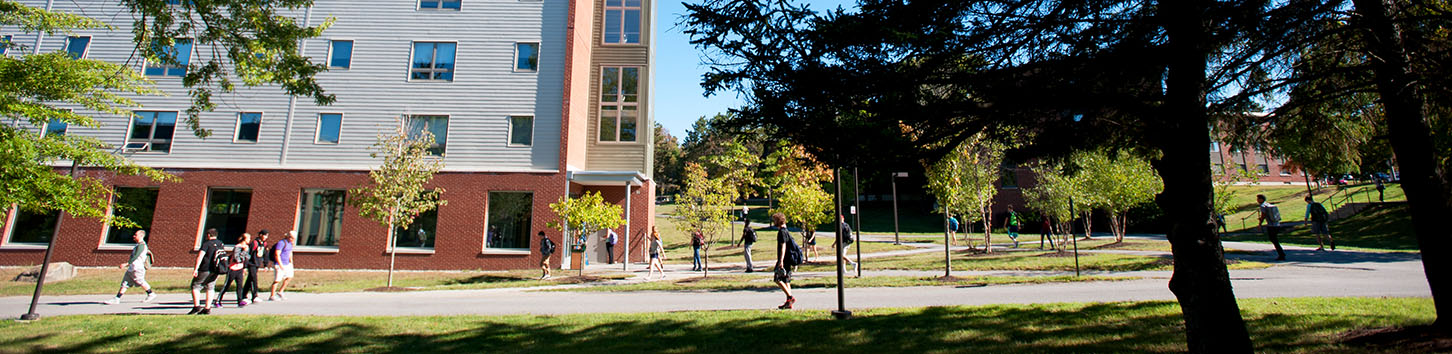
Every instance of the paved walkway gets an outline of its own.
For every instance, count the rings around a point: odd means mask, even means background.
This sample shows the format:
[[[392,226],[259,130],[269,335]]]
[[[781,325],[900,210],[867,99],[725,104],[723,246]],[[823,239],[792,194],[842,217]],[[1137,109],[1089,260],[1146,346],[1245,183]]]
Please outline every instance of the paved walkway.
[[[230,307],[213,311],[217,314],[390,315],[529,314],[597,313],[608,312],[654,312],[696,310],[771,309],[784,299],[778,291],[554,292],[542,288],[365,293],[290,294],[287,301],[265,302],[240,309]],[[1229,271],[1237,297],[1355,296],[1428,297],[1430,293],[1418,254],[1344,251],[1316,252],[1306,248],[1288,247],[1291,261],[1266,269]],[[1139,276],[1143,279],[1126,281],[1036,284],[1031,285],[947,286],[898,288],[849,288],[846,294],[847,308],[904,307],[1027,303],[1174,300],[1167,287],[1170,271],[1143,272],[1089,272],[1085,274]],[[164,294],[151,304],[139,303],[141,295],[129,295],[121,305],[102,305],[108,295],[64,296],[45,296],[38,311],[43,316],[116,313],[183,314],[190,308],[187,294]],[[836,307],[836,289],[797,289],[798,309],[828,309]],[[1274,257],[1266,244],[1227,242],[1226,248],[1266,252],[1230,257],[1267,261]],[[24,314],[30,297],[0,297],[0,313]],[[991,271],[985,272],[957,271],[954,275],[1053,275],[1073,272]],[[697,277],[700,273],[686,271],[687,265],[671,265],[666,279]],[[864,275],[939,275],[938,271],[867,271]],[[617,265],[592,267],[589,272],[619,269]],[[801,273],[801,276],[831,276],[830,272]],[[645,267],[632,265],[632,272],[643,276]],[[619,283],[646,281],[638,276]],[[941,252],[941,248],[906,251]],[[765,280],[770,273],[757,273]]]

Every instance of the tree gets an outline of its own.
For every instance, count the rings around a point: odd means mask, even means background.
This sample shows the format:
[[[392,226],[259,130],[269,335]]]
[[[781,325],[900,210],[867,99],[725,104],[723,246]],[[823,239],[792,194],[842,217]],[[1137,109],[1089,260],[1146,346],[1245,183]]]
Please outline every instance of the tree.
[[[583,252],[587,237],[599,231],[616,228],[625,224],[623,217],[623,208],[618,205],[606,203],[600,193],[591,191],[585,193],[578,198],[561,197],[556,203],[552,203],[548,206],[556,213],[558,219],[547,223],[548,227],[561,230],[568,230],[574,238],[575,251]],[[583,266],[579,272],[583,276]]]
[[[681,182],[682,166],[682,150],[678,141],[670,132],[657,122],[654,129],[655,136],[654,143],[654,169],[653,178],[657,186],[659,195],[664,195],[671,191],[678,190]]]
[[[948,155],[929,166],[926,174],[929,182],[928,189],[937,195],[946,217],[956,213],[962,215],[964,223],[980,222],[984,225],[985,253],[991,253],[991,231],[992,217],[991,206],[998,187],[1004,155],[1008,145],[991,139],[987,133],[981,133],[962,143]],[[971,238],[968,245],[972,248]]]
[[[1075,152],[1073,160],[1079,168],[1079,173],[1087,194],[1095,195],[1100,207],[1108,214],[1112,230],[1117,242],[1122,242],[1128,221],[1126,212],[1142,204],[1152,202],[1155,195],[1163,189],[1163,183],[1148,161],[1125,151],[1112,153],[1104,151]]]
[[[349,190],[350,204],[357,206],[361,216],[385,226],[388,231],[389,269],[387,286],[392,288],[393,280],[392,274],[396,257],[396,227],[408,228],[418,215],[447,204],[442,198],[445,189],[437,187],[430,189],[425,187],[443,166],[442,159],[428,157],[428,149],[435,143],[432,135],[427,129],[411,134],[401,122],[390,135],[380,134],[370,153],[371,158],[384,160],[378,168],[369,172],[369,184]]]
[[[737,193],[724,177],[710,178],[702,165],[693,162],[686,165],[683,191],[679,198],[675,215],[683,219],[676,227],[685,234],[701,232],[705,238],[703,276],[709,276],[709,254],[711,246],[717,239],[731,219],[732,200]]]
[[[1023,189],[1026,207],[1038,211],[1051,218],[1063,236],[1057,244],[1061,249],[1070,235],[1070,225],[1075,217],[1076,207],[1070,207],[1078,199],[1082,199],[1072,177],[1064,173],[1062,164],[1041,162],[1032,167],[1036,180],[1035,186]]]
[[[832,221],[833,198],[823,187],[823,183],[832,180],[831,171],[798,145],[783,146],[768,157],[777,168],[775,178],[779,183],[773,187],[779,197],[775,206],[770,211],[774,213],[782,213],[790,223],[797,223],[801,228],[804,240],[811,239],[815,234],[817,226]]]

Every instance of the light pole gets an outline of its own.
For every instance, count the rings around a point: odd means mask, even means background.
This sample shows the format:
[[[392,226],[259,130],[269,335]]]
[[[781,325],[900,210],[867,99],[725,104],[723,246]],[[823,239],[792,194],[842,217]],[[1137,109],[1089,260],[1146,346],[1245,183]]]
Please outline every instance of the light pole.
[[[58,232],[52,234],[48,243],[41,268],[29,307],[28,312],[20,317],[21,320],[30,321],[39,319],[39,315],[36,310],[41,292],[46,278],[53,254],[54,247],[59,234]],[[78,171],[79,157],[73,161],[69,176],[73,179],[77,178]],[[59,214],[56,221],[56,230],[59,231],[61,219]]]
[[[858,168],[854,167],[853,175],[854,179],[854,201],[853,212],[855,221],[855,225],[854,229],[856,242],[855,241],[856,262],[858,262],[856,269],[856,277],[861,279],[861,251],[860,247],[862,243],[860,215],[861,214],[860,199],[861,201],[858,173]]]
[[[908,177],[908,172],[894,172],[891,176],[892,194],[894,225],[894,245],[900,245],[899,225],[898,214],[898,197],[896,191],[896,179],[900,177]]]
[[[831,312],[834,317],[838,319],[846,319],[851,317],[852,313],[845,309],[845,302],[843,278],[844,278],[844,267],[842,260],[844,255],[842,247],[842,243],[843,231],[840,226],[836,226],[836,237],[834,238],[836,254],[837,296],[839,308]],[[834,168],[834,181],[836,193],[836,215],[842,215],[842,208],[840,168]]]

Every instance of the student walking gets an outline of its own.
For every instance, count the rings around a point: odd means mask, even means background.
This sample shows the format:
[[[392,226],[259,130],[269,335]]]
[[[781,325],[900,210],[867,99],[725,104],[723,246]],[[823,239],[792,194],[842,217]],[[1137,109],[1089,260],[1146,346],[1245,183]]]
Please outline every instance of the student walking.
[[[742,237],[743,253],[746,264],[746,268],[745,273],[750,273],[754,272],[754,266],[752,260],[752,246],[757,240],[757,236],[755,231],[751,226],[750,219],[744,221],[744,225]]]
[[[249,245],[253,236],[247,233],[243,233],[242,238],[232,249],[229,253],[229,258],[227,263],[226,276],[223,288],[213,303],[214,307],[222,308],[225,295],[233,284],[237,286],[236,295],[238,308],[245,307],[248,303],[245,296],[247,288],[244,284],[244,272],[247,264],[250,260],[250,253]]]
[[[956,218],[952,216],[947,216],[949,239],[952,240],[957,240],[956,236],[960,227],[960,223]],[[965,233],[965,240],[967,237]]]
[[[660,257],[663,252],[663,245],[658,232],[653,225],[650,239],[649,252],[650,256],[647,279],[648,280],[653,272],[659,271],[662,280],[664,277],[663,265]]]
[[[190,288],[193,308],[188,314],[200,314],[205,315],[210,314],[210,305],[215,295],[214,283],[218,275],[224,272],[223,262],[227,256],[222,242],[217,240],[218,232],[213,227],[205,232],[206,241],[200,244]],[[205,298],[201,293],[205,287]]]
[[[692,239],[691,239],[693,250],[693,266],[692,271],[699,271],[703,270],[703,264],[701,258],[701,249],[705,244],[704,236],[700,230],[696,230],[692,232]]]
[[[152,256],[146,241],[146,232],[140,229],[134,233],[133,239],[137,243],[133,248],[128,262],[118,267],[125,270],[119,290],[114,298],[103,303],[110,305],[119,304],[122,296],[130,286],[139,286],[147,293],[143,303],[149,303],[157,297],[145,279],[146,270],[151,266]]]
[[[778,254],[774,269],[773,282],[785,293],[786,301],[777,309],[791,309],[796,300],[792,294],[790,285],[793,271],[803,262],[803,252],[795,243],[786,226],[786,217],[781,213],[776,213],[771,216],[773,225],[777,230],[777,246]]]
[[[1324,250],[1323,236],[1329,242],[1331,250],[1335,250],[1336,248],[1334,240],[1331,235],[1327,224],[1329,220],[1329,212],[1321,203],[1315,202],[1313,196],[1306,196],[1305,200],[1307,204],[1306,212],[1303,218],[1311,222],[1311,233],[1317,236],[1318,244],[1317,252]]]
[[[1040,243],[1040,249],[1043,250],[1045,240],[1047,240],[1051,249],[1056,248],[1054,245],[1052,235],[1052,223],[1047,215],[1041,217],[1042,219],[1040,233],[1041,238]]]
[[[1019,217],[1012,206],[1008,206],[1007,211],[1008,215],[1005,222],[1009,237],[1012,239],[1015,249],[1019,246],[1018,235],[1020,228],[1020,222]],[[985,247],[992,247],[989,245]]]
[[[266,229],[262,229],[254,239],[248,243],[247,249],[250,254],[245,270],[247,277],[243,285],[244,289],[250,294],[250,304],[257,303],[260,292],[257,274],[259,269],[270,265],[265,261],[268,258],[266,242],[270,232]]]
[[[540,265],[542,272],[541,280],[549,279],[551,276],[550,259],[556,248],[554,242],[548,238],[544,231],[539,231],[538,235],[540,238],[540,244],[539,248],[541,256],[541,261]]]
[[[851,260],[847,255],[846,249],[855,241],[853,235],[853,231],[850,225],[845,222],[845,217],[839,213],[839,230],[841,239],[840,246],[842,249],[841,258],[842,262],[853,267],[855,272],[861,265]]]
[[[293,252],[296,235],[296,230],[287,232],[283,237],[283,239],[278,241],[270,252],[275,261],[274,269],[275,271],[274,282],[271,287],[269,301],[282,300],[286,301],[285,294],[285,289],[294,276],[294,271]]]
[[[1378,198],[1379,202],[1384,202],[1384,192],[1386,188],[1382,179],[1378,177],[1374,177],[1375,187],[1378,192]]]
[[[1282,261],[1286,259],[1285,254],[1279,241],[1278,236],[1280,229],[1280,224],[1281,218],[1278,206],[1268,202],[1265,195],[1257,195],[1257,202],[1260,203],[1259,210],[1259,225],[1273,244],[1278,256],[1275,260]]]
[[[607,232],[605,236],[605,243],[607,254],[608,259],[607,264],[614,264],[614,248],[618,240],[618,234],[612,229],[606,229]]]

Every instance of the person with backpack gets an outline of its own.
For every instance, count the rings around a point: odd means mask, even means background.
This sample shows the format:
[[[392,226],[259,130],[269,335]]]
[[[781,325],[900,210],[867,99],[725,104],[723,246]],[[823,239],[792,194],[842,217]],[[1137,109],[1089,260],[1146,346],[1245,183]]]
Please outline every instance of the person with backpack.
[[[245,268],[247,276],[244,286],[250,294],[250,304],[257,304],[260,291],[257,276],[259,268],[270,266],[267,262],[268,255],[266,242],[270,232],[266,229],[263,229],[258,232],[258,236],[248,243],[247,251],[249,252],[248,261]]]
[[[128,262],[119,266],[125,272],[118,292],[114,298],[103,303],[110,305],[119,304],[122,296],[130,286],[140,286],[146,293],[146,298],[141,302],[148,303],[154,300],[157,296],[145,279],[146,270],[151,266],[151,253],[146,242],[146,232],[138,229],[132,237],[136,243],[133,248]]]
[[[947,217],[949,238],[951,240],[956,240],[956,236],[960,227],[959,221],[951,215]],[[965,236],[966,239],[966,233]]]
[[[1005,222],[1009,237],[1010,237],[1014,244],[1013,248],[1019,248],[1019,243],[1018,239],[1021,222],[1020,222],[1018,213],[1014,210],[1013,206],[1008,206],[1007,211],[1008,215]],[[985,245],[985,247],[991,247],[991,245]]]
[[[662,242],[659,234],[655,226],[652,226],[652,231],[650,237],[649,253],[650,257],[648,268],[647,281],[653,272],[659,271],[662,279],[664,278],[663,264],[660,258],[664,251]]]
[[[1042,218],[1040,233],[1041,238],[1040,243],[1040,250],[1044,249],[1044,242],[1047,240],[1051,249],[1056,249],[1052,235],[1052,224],[1048,216],[1046,215],[1040,217]]]
[[[757,240],[757,236],[755,231],[751,226],[750,220],[748,218],[744,223],[742,238],[743,250],[743,254],[745,259],[746,265],[745,273],[750,273],[754,272],[754,266],[752,260],[752,246]]]
[[[1378,198],[1379,202],[1384,202],[1384,192],[1386,187],[1381,178],[1379,177],[1373,177],[1375,183],[1375,187],[1378,192]]]
[[[274,281],[271,287],[271,292],[268,301],[285,300],[285,289],[294,277],[293,250],[297,232],[293,230],[284,235],[283,239],[274,244],[273,249],[268,252],[272,258],[275,272]]]
[[[1278,238],[1280,227],[1281,218],[1278,206],[1268,202],[1265,196],[1262,194],[1257,196],[1257,201],[1259,204],[1259,225],[1273,244],[1278,256],[1275,260],[1280,261],[1287,259]]]
[[[1325,241],[1329,241],[1330,247],[1333,252],[1336,248],[1334,239],[1332,238],[1327,224],[1329,220],[1329,213],[1322,203],[1315,202],[1313,196],[1308,196],[1304,198],[1307,204],[1305,219],[1311,222],[1311,233],[1317,236],[1318,244],[1317,252],[1324,250],[1324,246],[1322,238],[1324,234]]]
[[[213,303],[213,307],[219,308],[223,307],[223,300],[230,287],[235,283],[237,287],[236,294],[238,307],[245,307],[248,303],[245,296],[247,288],[244,284],[244,271],[250,261],[250,253],[249,244],[253,236],[247,233],[243,233],[241,239],[230,251],[223,288]]]
[[[692,233],[692,239],[691,239],[693,250],[693,266],[692,271],[699,271],[703,270],[703,265],[701,257],[701,249],[705,244],[704,236],[700,230],[694,230]]]
[[[544,231],[539,231],[538,235],[540,238],[540,244],[539,248],[541,256],[541,261],[540,265],[542,272],[541,280],[549,279],[551,277],[550,262],[550,258],[555,250],[555,243],[549,239]]]
[[[607,252],[607,264],[614,264],[614,248],[618,240],[618,234],[612,229],[607,229],[606,235],[604,235],[605,239],[605,244]]]
[[[210,305],[215,295],[214,283],[218,275],[224,273],[227,256],[224,244],[217,238],[218,232],[214,227],[205,231],[206,240],[200,245],[193,274],[193,279],[191,283],[191,295],[193,308],[188,314],[198,314],[205,315],[210,314]],[[202,288],[206,289],[205,297],[202,296]]]
[[[791,292],[791,286],[792,274],[798,265],[803,263],[803,251],[794,241],[787,229],[785,216],[781,213],[776,213],[771,216],[773,225],[777,230],[777,244],[778,256],[774,268],[773,282],[785,293],[786,301],[777,309],[791,309],[796,300]]]
[[[860,264],[851,260],[847,255],[846,249],[854,242],[853,231],[850,225],[845,222],[845,217],[839,213],[839,230],[841,239],[840,246],[842,248],[841,257],[842,262],[854,267],[854,270],[860,268]]]

